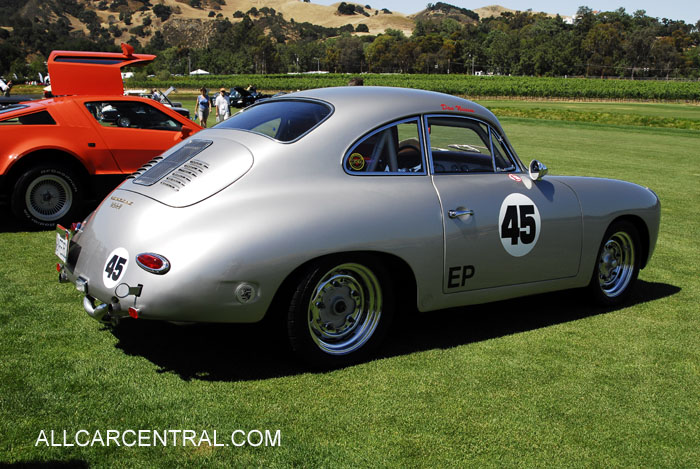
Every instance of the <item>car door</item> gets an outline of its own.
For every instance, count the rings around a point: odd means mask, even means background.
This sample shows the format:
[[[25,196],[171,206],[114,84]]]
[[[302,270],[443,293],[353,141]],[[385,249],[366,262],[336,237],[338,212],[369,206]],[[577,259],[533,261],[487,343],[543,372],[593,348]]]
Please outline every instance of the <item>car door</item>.
[[[97,101],[88,101],[84,103],[86,110],[93,116],[98,132],[112,153],[123,173],[133,172],[146,162],[158,155],[175,144],[182,126],[181,122],[147,102],[138,100],[105,99]]]
[[[580,258],[582,230],[581,212],[576,196],[567,186],[547,178],[535,182],[522,172],[499,134],[487,124],[476,119],[447,116],[427,116],[425,120],[428,135],[433,183],[440,199],[443,216],[444,238],[443,292],[450,293],[543,281],[574,276],[578,271]]]

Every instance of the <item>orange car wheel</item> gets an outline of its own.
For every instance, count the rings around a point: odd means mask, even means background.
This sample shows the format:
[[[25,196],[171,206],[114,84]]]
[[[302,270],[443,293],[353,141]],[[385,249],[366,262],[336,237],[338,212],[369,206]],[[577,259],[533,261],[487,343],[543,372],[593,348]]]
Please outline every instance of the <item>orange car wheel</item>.
[[[52,229],[59,223],[63,224],[75,221],[82,203],[82,189],[79,179],[69,168],[43,165],[29,169],[18,178],[14,187],[11,198],[11,204],[14,215],[37,228]]]

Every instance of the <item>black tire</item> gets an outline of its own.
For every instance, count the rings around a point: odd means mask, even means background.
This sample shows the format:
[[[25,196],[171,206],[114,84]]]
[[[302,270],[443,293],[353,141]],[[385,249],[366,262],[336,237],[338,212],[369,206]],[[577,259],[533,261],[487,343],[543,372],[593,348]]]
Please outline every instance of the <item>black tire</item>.
[[[11,197],[11,208],[16,217],[36,228],[47,229],[54,229],[57,223],[68,224],[76,221],[83,200],[82,187],[78,178],[74,172],[68,168],[45,165],[41,165],[29,169],[20,176],[15,183]]]
[[[634,225],[627,221],[621,220],[611,224],[603,238],[597,254],[594,269],[588,288],[595,302],[604,306],[614,306],[623,303],[628,297],[637,279],[640,267],[640,244],[638,232]]]
[[[316,367],[330,368],[357,363],[370,355],[382,341],[392,320],[394,309],[393,291],[392,284],[384,268],[369,256],[352,256],[330,258],[318,262],[300,274],[293,291],[287,317],[288,335],[293,350],[308,363]]]

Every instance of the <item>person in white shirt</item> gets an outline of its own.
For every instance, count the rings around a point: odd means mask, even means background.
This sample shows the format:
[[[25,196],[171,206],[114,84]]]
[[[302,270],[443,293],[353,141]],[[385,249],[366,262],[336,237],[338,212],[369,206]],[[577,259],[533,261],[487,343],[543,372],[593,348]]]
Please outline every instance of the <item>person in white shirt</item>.
[[[11,79],[7,84],[1,77],[0,79],[0,92],[3,96],[8,97],[10,96],[10,91],[13,85],[13,83]]]
[[[229,98],[226,94],[226,90],[224,88],[220,88],[220,94],[215,98],[216,116],[216,121],[220,122],[229,118],[230,116],[230,103]]]

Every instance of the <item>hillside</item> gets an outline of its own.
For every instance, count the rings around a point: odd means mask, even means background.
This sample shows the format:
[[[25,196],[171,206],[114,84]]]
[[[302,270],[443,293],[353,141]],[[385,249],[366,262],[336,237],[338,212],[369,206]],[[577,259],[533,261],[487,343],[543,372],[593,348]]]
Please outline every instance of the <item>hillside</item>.
[[[173,36],[182,31],[182,41],[175,41],[198,47],[206,46],[207,35],[211,32],[213,20],[227,18],[233,23],[241,21],[241,14],[263,9],[272,10],[288,21],[299,23],[308,23],[329,28],[338,28],[349,24],[355,28],[360,24],[366,25],[370,34],[379,34],[388,29],[402,30],[407,36],[412,33],[414,21],[402,13],[363,8],[366,14],[342,15],[337,12],[340,2],[330,6],[309,3],[299,0],[188,0],[158,0],[158,4],[139,0],[118,0],[109,2],[102,0],[77,0],[78,4],[86,10],[93,12],[99,26],[110,31],[114,37],[115,43],[126,42],[134,38],[141,44],[147,44],[157,30],[166,35]],[[71,29],[89,34],[91,13],[83,15],[79,18],[71,14],[71,9],[62,9],[62,0],[29,0],[20,7],[19,13],[26,18],[40,18],[48,22],[56,21],[58,10],[68,19]],[[156,15],[156,8],[169,14]],[[205,33],[193,36],[190,31]],[[256,14],[250,14],[251,19],[255,19]]]
[[[330,28],[366,26],[367,30],[357,34],[379,34],[389,29],[402,31],[406,36],[410,36],[417,20],[429,20],[450,17],[462,23],[476,23],[479,17],[499,16],[502,11],[511,12],[515,11],[496,5],[483,7],[473,11],[438,2],[435,6],[411,15],[385,9],[380,6],[373,8],[350,2],[359,12],[347,15],[338,13],[340,2],[327,6],[300,0],[160,0],[154,1],[144,0],[3,0],[8,11],[14,11],[27,20],[54,23],[62,19],[71,32],[83,32],[87,36],[102,28],[105,38],[117,44],[121,42],[136,41],[143,45],[147,44],[157,31],[161,32],[169,43],[199,47],[206,47],[214,27],[214,20],[227,19],[233,23],[240,22],[245,15],[255,20],[261,10],[282,16],[284,20]]]

